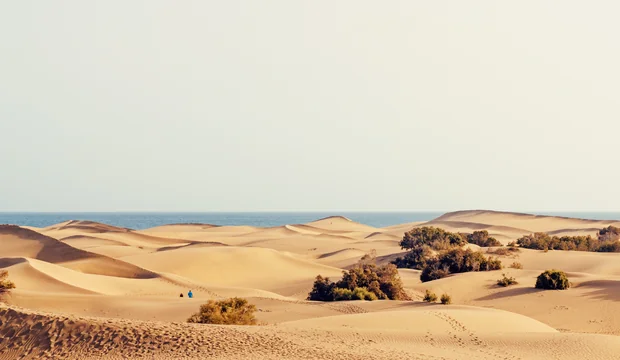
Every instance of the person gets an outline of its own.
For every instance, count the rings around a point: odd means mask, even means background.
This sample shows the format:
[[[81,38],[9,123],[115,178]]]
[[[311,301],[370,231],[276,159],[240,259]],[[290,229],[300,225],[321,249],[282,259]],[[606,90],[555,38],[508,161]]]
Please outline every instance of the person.
[[[193,294],[191,290],[188,292],[188,297],[191,298],[193,297]]]
[[[180,297],[183,297],[184,296],[181,292],[180,295]]]

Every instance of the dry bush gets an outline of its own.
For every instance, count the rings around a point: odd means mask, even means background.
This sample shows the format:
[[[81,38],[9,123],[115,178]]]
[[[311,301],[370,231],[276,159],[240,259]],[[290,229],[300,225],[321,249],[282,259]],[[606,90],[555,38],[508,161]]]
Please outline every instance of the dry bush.
[[[504,274],[502,274],[502,278],[499,280],[497,280],[497,284],[500,286],[506,287],[512,285],[518,284],[518,283],[514,277],[508,277]]]
[[[445,293],[443,295],[442,293],[441,300],[440,298],[442,304],[447,305],[451,304],[452,303],[451,296]]]
[[[552,270],[547,270],[539,275],[536,282],[535,287],[539,289],[562,290],[568,289],[571,286],[566,274],[563,271],[551,269]]]
[[[0,293],[5,292],[11,289],[15,289],[15,284],[9,280],[8,279],[8,271],[6,270],[0,270]]]
[[[517,254],[521,251],[519,248],[515,247],[500,247],[496,248],[488,248],[487,253],[500,256],[518,256]]]
[[[614,226],[610,226],[601,230],[600,230],[598,234],[599,240],[604,241],[615,241],[620,240],[620,228]]]
[[[436,302],[438,298],[436,294],[433,292],[427,289],[425,292],[425,297],[424,295],[423,301],[430,303],[432,303]]]
[[[199,312],[191,316],[187,321],[192,323],[231,325],[256,325],[257,321],[253,314],[256,310],[255,305],[249,304],[246,299],[236,297],[218,301],[210,300],[205,304],[201,305]]]
[[[523,267],[521,263],[517,262],[513,262],[509,267],[511,268],[518,269],[523,269]]]

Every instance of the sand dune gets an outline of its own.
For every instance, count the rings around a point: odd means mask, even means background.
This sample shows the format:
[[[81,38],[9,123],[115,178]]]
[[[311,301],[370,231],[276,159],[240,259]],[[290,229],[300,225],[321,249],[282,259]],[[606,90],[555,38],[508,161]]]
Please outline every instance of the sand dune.
[[[28,354],[45,358],[114,358],[315,359],[585,359],[615,359],[620,348],[619,337],[599,334],[620,335],[620,294],[620,254],[606,253],[522,250],[517,255],[500,256],[505,265],[518,261],[524,269],[459,274],[421,284],[419,270],[399,269],[405,289],[415,301],[390,301],[322,303],[304,300],[317,274],[337,279],[366,253],[374,250],[379,264],[388,263],[404,253],[398,245],[404,233],[417,226],[437,226],[450,231],[471,232],[484,229],[504,243],[538,230],[557,235],[594,235],[600,229],[616,222],[561,218],[489,211],[464,211],[445,214],[437,219],[378,228],[335,216],[303,224],[293,224],[266,228],[201,224],[171,224],[144,230],[133,230],[87,221],[70,221],[44,228],[0,226],[0,269],[7,269],[18,288],[0,296],[7,305],[0,305],[0,360]],[[258,306],[257,318],[268,325],[256,327],[227,327],[191,325],[183,322],[206,300],[242,296]],[[566,271],[573,286],[567,291],[541,291],[533,288],[537,274],[552,267]],[[429,305],[420,301],[426,289],[451,295],[455,306]],[[515,277],[519,284],[503,289],[495,284],[503,272]],[[195,298],[178,297],[192,288]],[[488,250],[469,244],[472,249]]]
[[[104,256],[75,248],[53,238],[43,235],[31,230],[9,225],[2,225],[0,229],[0,236],[2,240],[2,257],[20,257],[31,258],[87,273],[130,278],[153,278],[156,274],[124,262]]]
[[[455,221],[484,224],[506,226],[522,229],[526,229],[530,232],[544,232],[562,229],[602,228],[614,224],[618,224],[618,221],[607,221],[569,218],[553,216],[545,216],[515,213],[480,210],[478,211],[463,211],[447,213],[432,221]]]
[[[181,358],[248,359],[334,359],[338,358],[357,359],[526,359],[614,359],[620,348],[619,338],[601,335],[561,334],[540,324],[532,324],[525,320],[515,323],[517,330],[525,326],[539,331],[502,334],[481,332],[468,326],[479,323],[468,321],[467,310],[439,311],[412,317],[430,320],[429,332],[408,333],[398,326],[397,330],[368,328],[369,321],[383,320],[378,313],[364,322],[364,315],[350,315],[345,324],[362,325],[361,329],[345,326],[328,330],[314,328],[317,324],[300,322],[286,324],[277,328],[265,326],[258,327],[220,326],[117,320],[47,314],[12,308],[0,308],[0,321],[5,324],[0,333],[0,359],[8,359],[24,354],[32,356],[66,358],[145,358],[164,359]],[[388,321],[402,323],[398,317],[388,315]],[[513,321],[522,319],[509,317]],[[445,331],[446,335],[436,335]]]
[[[257,288],[269,290],[284,285],[303,281],[310,286],[313,279],[318,273],[327,276],[340,276],[340,270],[308,261],[270,249],[258,248],[232,247],[223,247],[185,248],[142,255],[130,256],[123,259],[128,262],[154,271],[175,274],[207,284],[252,288]]]

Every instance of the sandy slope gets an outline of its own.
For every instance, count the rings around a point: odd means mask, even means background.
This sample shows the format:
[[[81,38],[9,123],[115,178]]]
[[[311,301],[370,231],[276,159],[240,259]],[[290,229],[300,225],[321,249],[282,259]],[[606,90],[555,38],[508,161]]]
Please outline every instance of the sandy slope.
[[[46,358],[125,358],[311,359],[616,359],[620,347],[620,327],[620,281],[620,254],[523,250],[515,256],[501,258],[506,265],[518,260],[524,269],[461,274],[422,284],[417,270],[399,270],[407,292],[419,299],[411,302],[390,301],[322,303],[304,301],[316,274],[336,278],[368,251],[375,250],[380,262],[386,262],[403,253],[398,244],[404,232],[416,226],[432,225],[452,231],[470,232],[484,229],[504,243],[538,230],[560,235],[594,234],[601,228],[619,222],[572,219],[486,211],[466,211],[447,214],[430,221],[376,228],[336,216],[307,223],[265,228],[195,224],[166,225],[140,231],[85,221],[70,221],[44,228],[0,226],[0,269],[7,269],[18,288],[0,297],[6,304],[0,310],[0,359],[11,359],[25,354]],[[268,325],[256,327],[228,327],[191,325],[184,322],[205,300],[242,296],[258,306],[257,318]],[[533,288],[536,276],[548,267],[566,270],[574,287],[566,291],[539,291]],[[429,305],[419,301],[425,289],[452,295],[454,306]],[[503,271],[519,281],[519,285],[501,289],[495,283]],[[192,288],[196,298],[178,297]]]

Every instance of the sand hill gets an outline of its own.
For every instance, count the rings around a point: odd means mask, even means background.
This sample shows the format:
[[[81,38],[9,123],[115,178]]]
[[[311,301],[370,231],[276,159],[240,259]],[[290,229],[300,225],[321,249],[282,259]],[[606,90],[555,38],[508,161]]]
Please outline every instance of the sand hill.
[[[484,229],[505,244],[531,232],[565,235],[595,234],[599,229],[619,222],[586,220],[489,211],[460,211],[427,221],[377,228],[336,216],[307,223],[265,228],[203,224],[171,224],[143,230],[128,229],[87,221],[69,221],[43,228],[0,225],[0,269],[8,270],[17,288],[0,296],[0,359],[31,358],[119,359],[124,358],[187,359],[338,359],[616,359],[620,345],[620,281],[620,254],[583,252],[523,250],[516,255],[499,257],[507,264],[518,260],[524,268],[460,274],[421,284],[418,270],[399,269],[400,276],[413,301],[357,301],[325,303],[305,301],[316,274],[337,278],[364,255],[374,249],[380,262],[388,262],[403,253],[398,244],[404,233],[416,226],[435,226],[451,231],[471,232]],[[185,320],[206,300],[243,296],[258,307],[257,317],[265,325],[252,327],[186,324]],[[537,274],[552,267],[566,271],[573,285],[568,291],[541,291],[533,288]],[[453,305],[430,305],[420,301],[425,289],[452,295]],[[503,271],[516,279],[520,284],[500,289],[495,283]],[[191,289],[195,298],[178,297]]]

